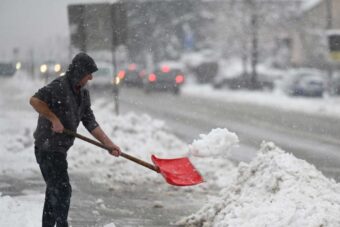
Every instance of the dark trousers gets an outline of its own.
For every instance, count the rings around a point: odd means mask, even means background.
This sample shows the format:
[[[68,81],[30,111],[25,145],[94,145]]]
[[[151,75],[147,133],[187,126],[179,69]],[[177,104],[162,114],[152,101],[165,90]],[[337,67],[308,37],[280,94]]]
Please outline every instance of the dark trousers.
[[[46,183],[45,201],[43,210],[42,225],[44,227],[54,227],[56,223],[56,227],[68,227],[68,220],[67,222],[69,208],[70,206],[70,201],[72,190],[69,180],[68,171],[67,172],[68,165],[66,157],[63,153],[47,151],[43,151],[36,147],[35,149],[35,153],[38,164],[39,164],[42,175]]]

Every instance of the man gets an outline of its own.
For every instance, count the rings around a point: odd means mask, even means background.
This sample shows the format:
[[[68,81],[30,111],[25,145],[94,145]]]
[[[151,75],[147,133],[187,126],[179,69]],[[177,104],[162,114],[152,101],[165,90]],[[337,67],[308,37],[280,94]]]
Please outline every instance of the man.
[[[64,76],[57,78],[47,85],[36,92],[30,99],[30,103],[39,114],[38,124],[34,133],[35,143],[35,155],[45,181],[46,185],[45,201],[43,210],[42,227],[52,227],[56,225],[58,227],[67,227],[68,223],[67,219],[70,204],[71,192],[72,191],[68,174],[67,152],[74,142],[74,137],[63,133],[64,129],[76,131],[80,121],[91,134],[103,144],[110,149],[110,154],[118,157],[121,153],[120,148],[112,142],[97,123],[91,107],[89,92],[84,86],[93,78],[92,73],[98,70],[98,69],[93,59],[85,53],[79,53],[73,59],[67,71]]]

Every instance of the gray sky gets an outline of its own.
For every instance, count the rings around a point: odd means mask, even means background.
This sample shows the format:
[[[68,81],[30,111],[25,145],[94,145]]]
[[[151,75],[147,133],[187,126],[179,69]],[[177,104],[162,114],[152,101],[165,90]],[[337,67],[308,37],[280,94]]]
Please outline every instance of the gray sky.
[[[28,53],[28,50],[33,48],[36,54],[47,55],[54,54],[54,52],[59,51],[56,47],[58,44],[57,39],[69,40],[67,12],[67,5],[71,3],[98,2],[104,2],[106,1],[86,0],[0,0],[0,57],[12,57],[13,48],[18,47],[20,50],[20,55],[24,55]]]

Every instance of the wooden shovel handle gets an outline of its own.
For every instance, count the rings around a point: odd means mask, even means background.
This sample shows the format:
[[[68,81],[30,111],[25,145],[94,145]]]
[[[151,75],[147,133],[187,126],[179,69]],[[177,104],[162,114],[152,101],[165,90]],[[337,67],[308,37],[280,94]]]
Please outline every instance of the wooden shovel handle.
[[[64,133],[70,135],[97,146],[109,151],[110,151],[110,149],[104,145],[97,141],[91,139],[79,134],[67,129],[64,129]],[[151,164],[137,158],[123,152],[122,151],[120,156],[121,156],[136,163],[141,165],[154,171],[159,173],[159,168]]]

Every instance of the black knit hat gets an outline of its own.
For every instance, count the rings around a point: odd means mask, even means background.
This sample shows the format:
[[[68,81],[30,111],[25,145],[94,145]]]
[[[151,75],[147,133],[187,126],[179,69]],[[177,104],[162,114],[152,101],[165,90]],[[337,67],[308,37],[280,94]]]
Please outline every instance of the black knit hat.
[[[86,53],[80,52],[82,53],[79,53],[74,57],[72,61],[72,65],[80,71],[83,76],[87,74],[92,74],[92,73],[97,71],[98,69],[96,64],[92,58],[88,55]]]

